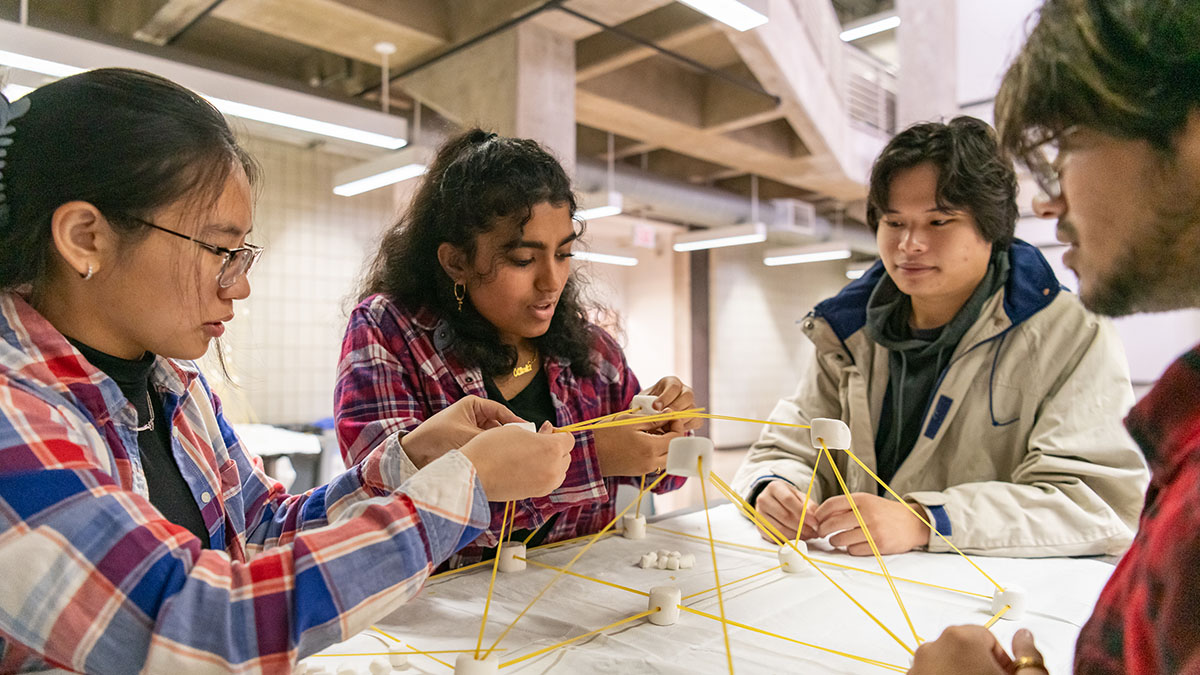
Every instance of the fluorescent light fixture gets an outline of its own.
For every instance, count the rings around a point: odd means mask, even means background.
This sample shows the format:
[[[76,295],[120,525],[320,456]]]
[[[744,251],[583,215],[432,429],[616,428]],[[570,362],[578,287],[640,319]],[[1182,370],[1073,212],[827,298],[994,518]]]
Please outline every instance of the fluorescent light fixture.
[[[6,21],[0,21],[0,42],[7,50],[0,50],[0,65],[53,77],[65,77],[93,68],[116,66],[145,70],[163,76],[200,93],[224,114],[294,129],[323,136],[390,149],[398,149],[406,144],[406,120],[356,106],[144,54]],[[303,115],[285,112],[286,110],[303,111]]]
[[[8,84],[3,87],[3,94],[9,101],[13,101],[22,96],[32,91],[35,88],[17,84]]]
[[[0,64],[10,67],[59,78],[65,77],[83,72],[85,69],[66,65],[55,62],[6,51],[0,49]]]
[[[685,4],[739,31],[744,31],[765,24],[767,20],[765,3],[757,0],[679,0]]]
[[[297,130],[388,149],[400,149],[408,143],[405,139],[385,135],[260,107],[200,94],[224,114]]]
[[[593,207],[586,208],[576,211],[575,216],[582,220],[594,220],[605,217],[617,215],[623,213],[623,197],[620,192],[609,191],[603,194],[604,203]],[[584,193],[581,200],[585,204],[590,204],[600,200]]]
[[[892,15],[866,24],[845,30],[840,33],[840,39],[844,42],[850,42],[883,32],[897,28],[901,21],[899,15]]]
[[[837,241],[798,247],[768,250],[763,259],[764,264],[768,266],[775,266],[814,262],[837,260],[850,258],[851,251],[848,245],[844,242]]]
[[[354,196],[425,174],[428,165],[432,160],[432,150],[419,146],[410,146],[396,152],[388,153],[382,156],[337,172],[334,177],[334,193],[341,196]]]
[[[861,278],[865,273],[867,269],[859,269],[847,268],[845,275],[848,280],[856,280]]]
[[[766,226],[760,222],[751,224],[716,228],[679,235],[674,238],[673,251],[682,252],[714,248],[759,243],[766,241]]]
[[[631,267],[637,265],[639,261],[635,257],[601,253],[592,251],[574,250],[573,257],[578,260],[599,263]]]

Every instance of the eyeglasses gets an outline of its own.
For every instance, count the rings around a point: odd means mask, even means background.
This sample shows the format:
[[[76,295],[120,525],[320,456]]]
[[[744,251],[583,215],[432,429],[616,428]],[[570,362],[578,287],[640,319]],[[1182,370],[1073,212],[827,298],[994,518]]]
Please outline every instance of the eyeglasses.
[[[248,244],[233,249],[211,244],[133,216],[125,216],[140,224],[175,236],[192,242],[210,252],[217,255],[223,256],[223,263],[216,278],[221,288],[228,288],[236,284],[240,277],[247,274],[264,251],[263,247]]]
[[[1077,131],[1077,127],[1071,127],[1053,136],[1029,145],[1029,149],[1022,156],[1022,161],[1028,169],[1039,189],[1048,200],[1055,201],[1062,197],[1061,179],[1062,163],[1065,153],[1062,147],[1065,141]]]

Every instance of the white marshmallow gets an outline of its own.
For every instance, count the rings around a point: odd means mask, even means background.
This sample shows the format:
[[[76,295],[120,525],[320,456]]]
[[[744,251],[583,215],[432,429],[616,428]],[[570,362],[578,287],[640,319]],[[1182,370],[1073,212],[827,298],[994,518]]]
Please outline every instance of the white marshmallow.
[[[711,470],[714,445],[710,439],[701,437],[679,437],[670,441],[668,448],[668,457],[665,472],[677,476],[706,478]],[[700,465],[699,472],[697,468],[698,460]]]
[[[517,541],[506,541],[501,543],[498,553],[498,568],[500,572],[516,572],[526,570],[526,563],[525,559],[527,552],[525,544]]]
[[[392,652],[388,656],[388,661],[394,671],[407,668],[409,664],[407,654]]]
[[[388,661],[381,658],[375,658],[370,662],[369,671],[372,675],[385,675],[391,672],[392,668]]]
[[[679,604],[681,600],[681,590],[675,586],[657,586],[651,588],[648,603],[648,609],[656,611],[647,618],[653,625],[672,625],[678,620],[680,613]]]
[[[659,555],[657,558],[657,568],[661,570],[666,570],[669,562],[669,556],[663,556]]]
[[[851,444],[851,435],[848,427],[842,420],[826,418],[815,418],[810,421],[810,439],[814,448],[820,450],[822,446],[822,440],[828,449],[848,449]]]
[[[670,556],[670,551],[663,549],[659,549],[656,553],[659,558],[666,558]]]
[[[531,422],[513,422],[504,424],[505,427],[518,427],[526,430],[532,432],[536,433],[537,429],[535,424]]]
[[[679,568],[680,558],[677,556],[672,556],[667,559],[665,569],[670,570],[678,570]]]
[[[499,665],[498,656],[494,654],[476,661],[473,652],[466,652],[458,655],[456,659],[454,670],[454,675],[495,675],[498,671]]]
[[[631,408],[637,408],[637,414],[656,414],[658,411],[654,409],[653,404],[657,397],[653,395],[635,395],[632,400],[631,404]]]
[[[336,670],[336,675],[357,675],[357,671],[352,664],[343,664]]]
[[[1019,620],[1023,617],[1026,607],[1026,594],[1024,590],[1018,587],[1009,586],[1004,591],[996,590],[992,602],[992,615],[998,614],[1006,606],[1011,607],[1001,618],[1005,620]]]
[[[657,556],[653,551],[641,556],[640,567],[644,569],[648,569],[656,567],[657,563]]]
[[[779,548],[778,553],[778,558],[784,572],[795,574],[804,574],[813,572],[813,566],[805,560],[801,554],[807,555],[807,546],[804,541],[796,542],[786,543]],[[792,544],[797,547],[793,549]]]
[[[622,517],[622,533],[625,538],[637,540],[646,538],[646,520],[645,516],[628,514]]]
[[[693,567],[695,563],[695,556],[690,553],[681,555],[679,563],[679,569],[689,569]]]

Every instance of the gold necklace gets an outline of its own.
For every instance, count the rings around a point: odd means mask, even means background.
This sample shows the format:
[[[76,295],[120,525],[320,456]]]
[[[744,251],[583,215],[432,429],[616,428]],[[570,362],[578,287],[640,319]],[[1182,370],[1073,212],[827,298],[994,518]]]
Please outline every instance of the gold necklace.
[[[534,363],[538,356],[536,350],[529,360],[523,365],[515,367],[512,371],[512,378],[518,378],[532,371],[534,367]]]

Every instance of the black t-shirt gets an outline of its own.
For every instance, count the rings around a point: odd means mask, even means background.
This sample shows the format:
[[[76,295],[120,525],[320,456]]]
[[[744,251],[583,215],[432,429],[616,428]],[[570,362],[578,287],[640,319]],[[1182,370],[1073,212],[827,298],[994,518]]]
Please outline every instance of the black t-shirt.
[[[148,385],[156,356],[148,352],[137,360],[126,360],[99,351],[77,341],[68,338],[90,363],[114,380],[125,396],[135,406],[139,426],[146,423],[153,414],[154,428],[137,432],[140,458],[149,491],[149,501],[168,520],[187,529],[200,539],[203,548],[210,548],[209,536],[198,505],[180,470],[172,448],[170,434],[171,426],[165,418],[161,396]]]
[[[557,423],[555,409],[544,367],[536,373],[530,383],[510,400],[505,398],[490,378],[484,378],[485,389],[489,399],[502,403],[516,415],[540,428],[544,422]],[[557,512],[545,522],[528,542],[529,548],[544,543],[557,517]],[[516,541],[524,541],[530,535],[531,529],[515,530],[508,539]],[[494,557],[496,549],[486,549],[483,553],[484,560]]]

